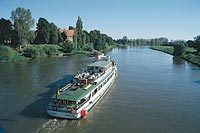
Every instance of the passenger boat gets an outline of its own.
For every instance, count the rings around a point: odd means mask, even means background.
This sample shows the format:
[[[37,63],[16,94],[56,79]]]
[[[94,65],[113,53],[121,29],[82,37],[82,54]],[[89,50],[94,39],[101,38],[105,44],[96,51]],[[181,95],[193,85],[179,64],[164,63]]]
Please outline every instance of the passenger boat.
[[[88,112],[106,93],[107,92],[114,81],[117,75],[117,70],[116,63],[108,57],[106,56],[101,56],[97,61],[91,64],[87,65],[85,71],[74,76],[74,78],[71,83],[58,90],[56,94],[53,95],[47,109],[47,114],[54,117],[64,118],[71,119],[76,119],[87,116]]]

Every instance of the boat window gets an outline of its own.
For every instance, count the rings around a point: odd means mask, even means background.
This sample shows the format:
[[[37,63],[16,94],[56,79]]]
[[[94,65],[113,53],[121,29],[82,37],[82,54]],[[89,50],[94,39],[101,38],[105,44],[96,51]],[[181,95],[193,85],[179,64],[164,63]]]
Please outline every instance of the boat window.
[[[94,96],[97,92],[98,91],[97,88],[93,91],[92,96]]]
[[[103,85],[101,83],[100,87],[101,89]]]
[[[83,100],[82,98],[78,104],[82,104],[86,102],[86,99],[84,97]]]

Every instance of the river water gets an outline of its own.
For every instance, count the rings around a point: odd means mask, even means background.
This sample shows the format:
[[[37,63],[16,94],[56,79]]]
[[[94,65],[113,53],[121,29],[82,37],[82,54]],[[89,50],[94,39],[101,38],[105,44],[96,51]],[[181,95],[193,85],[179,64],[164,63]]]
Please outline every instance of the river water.
[[[28,62],[14,63],[0,63],[0,127],[8,133],[96,133],[104,133],[108,132],[119,133],[125,132],[130,133],[200,133],[200,68],[196,66],[179,59],[175,59],[170,55],[157,51],[150,50],[146,47],[130,47],[126,49],[114,49],[108,53],[117,63],[119,73],[115,82],[103,99],[93,108],[86,119],[74,120],[57,119],[47,116],[46,109],[50,96],[55,93],[56,89],[68,83],[71,79],[73,74],[75,74],[85,65],[94,61],[95,58],[83,56],[75,56],[59,58],[45,58],[35,59]]]

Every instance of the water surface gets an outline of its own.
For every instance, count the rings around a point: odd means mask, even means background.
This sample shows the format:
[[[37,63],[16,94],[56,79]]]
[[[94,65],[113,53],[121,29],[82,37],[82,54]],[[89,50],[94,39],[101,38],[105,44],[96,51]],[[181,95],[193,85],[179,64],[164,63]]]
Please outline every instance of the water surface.
[[[63,133],[93,133],[112,132],[119,133],[123,132],[138,133],[167,133],[171,132],[176,133],[200,133],[200,127],[200,68],[194,65],[188,63],[180,59],[175,59],[170,55],[157,51],[151,50],[145,47],[142,48],[136,47],[125,49],[115,49],[108,53],[117,62],[119,75],[114,84],[103,100],[93,108],[86,119],[76,120],[74,121],[70,120],[58,119],[52,118],[46,115],[46,109],[50,96],[54,93],[57,88],[61,87],[69,82],[73,74],[77,73],[84,65],[91,63],[94,59],[90,57],[82,56],[77,56],[58,58],[48,58],[36,59],[25,63],[16,63],[0,64],[0,127],[10,133],[14,133],[18,132],[23,133],[35,132],[42,133],[50,132]]]

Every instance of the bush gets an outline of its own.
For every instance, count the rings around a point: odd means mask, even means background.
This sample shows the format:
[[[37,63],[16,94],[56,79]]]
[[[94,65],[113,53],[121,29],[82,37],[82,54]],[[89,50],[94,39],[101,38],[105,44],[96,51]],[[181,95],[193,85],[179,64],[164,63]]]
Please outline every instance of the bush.
[[[73,50],[73,42],[69,41],[64,42],[61,46],[62,47],[64,52],[69,53]]]
[[[0,62],[4,62],[17,61],[21,61],[28,60],[28,59],[22,56],[21,56],[20,52],[19,54],[16,50],[14,50],[11,48],[7,46],[0,46]]]
[[[86,51],[92,52],[94,50],[93,46],[89,44],[85,44],[84,46],[83,44],[83,50]]]
[[[11,58],[12,54],[12,49],[9,47],[0,45],[0,61],[4,62],[9,60]]]
[[[58,54],[59,53],[58,49],[61,48],[56,45],[35,45],[33,46],[27,46],[29,47],[25,48],[24,53],[23,55],[27,57],[33,58],[37,57],[46,56],[53,56]]]
[[[24,54],[23,55],[27,57],[34,58],[40,56],[40,54],[39,50],[38,50],[34,47],[29,47],[24,50]]]
[[[58,54],[58,50],[54,47],[47,46],[49,47],[45,47],[45,52],[48,56],[52,56]]]

